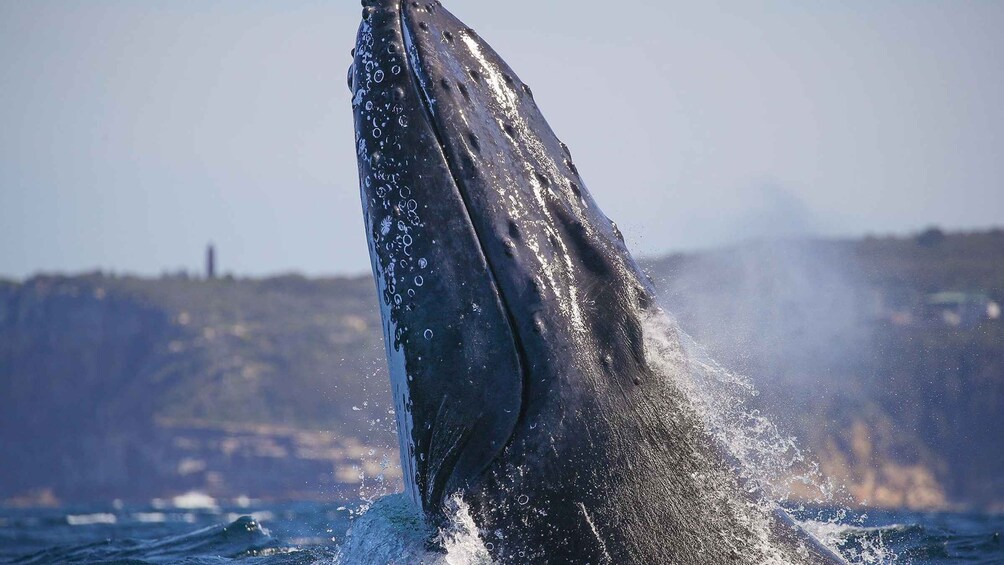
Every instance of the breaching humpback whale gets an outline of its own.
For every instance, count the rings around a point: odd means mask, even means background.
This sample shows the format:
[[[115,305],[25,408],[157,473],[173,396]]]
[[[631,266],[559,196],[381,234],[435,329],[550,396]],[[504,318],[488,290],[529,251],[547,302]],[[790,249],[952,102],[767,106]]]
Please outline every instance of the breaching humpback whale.
[[[458,492],[467,505],[494,559],[500,563],[832,563],[840,560],[779,514],[771,513],[745,495],[731,464],[672,379],[673,364],[653,365],[646,335],[652,318],[663,315],[653,300],[654,290],[631,256],[616,225],[602,213],[581,180],[570,153],[544,120],[529,88],[477,34],[434,1],[366,0],[349,75],[365,223],[382,314],[407,493],[431,521],[442,520],[444,501]]]

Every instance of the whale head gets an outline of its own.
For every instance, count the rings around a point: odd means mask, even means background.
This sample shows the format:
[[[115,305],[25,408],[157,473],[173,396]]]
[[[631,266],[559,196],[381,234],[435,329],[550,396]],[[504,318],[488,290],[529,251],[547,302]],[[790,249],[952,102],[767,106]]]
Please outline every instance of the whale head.
[[[556,411],[577,409],[581,398],[605,389],[638,387],[646,377],[639,313],[651,305],[651,289],[627,251],[618,228],[600,211],[580,176],[569,151],[545,122],[530,90],[484,40],[436,2],[388,1],[366,1],[348,81],[353,94],[358,162],[366,227],[383,314],[408,491],[427,510],[434,511],[450,491],[470,487],[509,443],[531,439],[519,429],[545,425],[554,434],[572,433],[549,419]]]
[[[679,343],[674,327],[664,327],[658,370],[646,359],[646,329],[659,314],[651,284],[633,260],[616,225],[604,215],[584,185],[569,150],[546,123],[530,89],[484,40],[435,1],[366,0],[349,74],[364,218],[381,309],[395,404],[405,483],[412,500],[432,518],[441,517],[446,496],[462,492],[483,531],[514,533],[495,553],[503,562],[725,562],[747,553],[751,563],[781,547],[785,562],[832,563],[834,559],[784,521],[761,517],[745,497],[732,469],[668,374],[684,370]],[[761,519],[780,534],[758,534]],[[772,535],[780,542],[762,545]]]

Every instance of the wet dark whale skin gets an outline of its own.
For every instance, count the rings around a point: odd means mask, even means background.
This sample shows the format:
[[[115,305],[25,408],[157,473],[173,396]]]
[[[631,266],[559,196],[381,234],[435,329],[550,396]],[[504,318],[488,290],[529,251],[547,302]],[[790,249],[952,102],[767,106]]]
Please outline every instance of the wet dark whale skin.
[[[385,338],[396,404],[403,467],[409,494],[434,521],[442,517],[445,497],[461,492],[495,560],[501,563],[760,563],[773,556],[794,564],[839,562],[807,536],[779,518],[752,508],[728,463],[678,389],[646,358],[645,319],[659,314],[650,284],[630,255],[616,226],[599,210],[579,176],[568,149],[556,137],[538,110],[531,91],[484,41],[437,3],[366,0],[350,75],[364,216],[384,322]]]

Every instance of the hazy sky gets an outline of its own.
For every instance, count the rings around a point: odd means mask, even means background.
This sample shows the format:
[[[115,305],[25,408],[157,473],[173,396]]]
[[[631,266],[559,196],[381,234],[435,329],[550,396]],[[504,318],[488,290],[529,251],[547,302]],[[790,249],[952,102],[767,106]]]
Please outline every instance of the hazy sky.
[[[639,255],[719,245],[750,237],[805,232],[827,235],[904,232],[935,224],[958,229],[1004,225],[1004,1],[731,2],[640,0],[617,5],[579,0],[446,0],[446,5],[492,44],[530,86],[554,130],[571,148],[590,190]],[[0,276],[22,277],[40,271],[109,270],[152,274],[183,268],[199,271],[206,242],[216,242],[222,270],[250,275],[295,270],[313,274],[361,272],[369,269],[358,198],[350,102],[345,78],[361,8],[355,0],[0,0]]]

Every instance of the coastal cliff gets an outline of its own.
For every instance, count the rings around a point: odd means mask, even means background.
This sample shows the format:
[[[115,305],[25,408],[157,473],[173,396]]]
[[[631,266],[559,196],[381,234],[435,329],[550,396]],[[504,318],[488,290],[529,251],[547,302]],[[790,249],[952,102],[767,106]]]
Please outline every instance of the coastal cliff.
[[[198,279],[182,275],[148,279],[95,273],[77,276],[38,276],[23,282],[0,282],[0,483],[0,503],[29,505],[163,497],[196,490],[218,497],[248,496],[278,499],[336,499],[396,488],[400,475],[375,293],[371,278]],[[820,461],[822,470],[859,500],[878,506],[1004,509],[1004,333],[999,306],[1004,295],[1004,232],[974,234],[928,234],[924,237],[752,244],[714,252],[671,256],[645,263],[667,306],[683,327],[727,367],[752,377],[761,392],[756,401]]]

